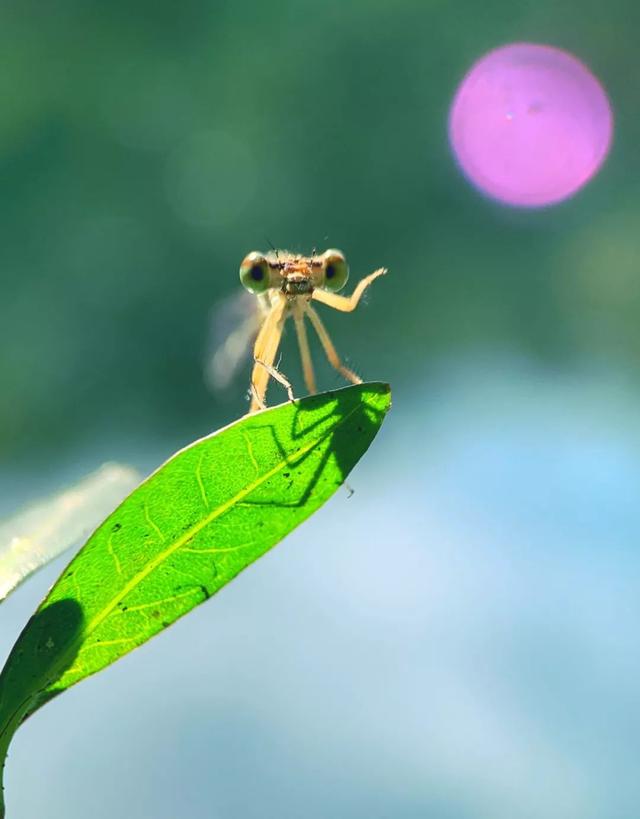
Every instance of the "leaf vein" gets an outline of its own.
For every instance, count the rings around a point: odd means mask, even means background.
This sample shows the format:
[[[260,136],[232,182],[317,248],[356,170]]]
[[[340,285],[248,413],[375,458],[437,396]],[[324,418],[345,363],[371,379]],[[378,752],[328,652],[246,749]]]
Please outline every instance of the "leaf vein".
[[[251,461],[255,469],[256,475],[260,474],[259,466],[254,454],[252,442],[246,432],[243,431],[242,434],[246,444],[248,454]]]
[[[197,585],[180,594],[171,595],[165,598],[142,604],[127,607],[123,614],[127,614],[133,612],[138,612],[146,609],[160,606],[166,603],[174,602],[188,596],[191,596],[195,592],[201,593],[201,585]]]
[[[120,561],[114,549],[112,539],[113,541],[113,534],[111,534],[108,540],[107,548],[114,561],[117,573],[122,576],[122,569]]]
[[[205,509],[209,510],[209,502],[207,496],[206,490],[203,482],[201,470],[202,470],[202,464],[204,457],[204,450],[200,456],[196,469],[196,480],[197,480],[200,492]]]
[[[184,546],[181,550],[181,553],[206,554],[217,554],[235,552],[249,547],[254,545],[254,541],[247,543],[232,547],[224,548],[207,548],[199,549]]]
[[[165,542],[165,538],[162,532],[158,526],[153,520],[150,515],[148,504],[145,502],[143,506],[145,519],[151,528],[152,527],[157,534],[161,542]]]

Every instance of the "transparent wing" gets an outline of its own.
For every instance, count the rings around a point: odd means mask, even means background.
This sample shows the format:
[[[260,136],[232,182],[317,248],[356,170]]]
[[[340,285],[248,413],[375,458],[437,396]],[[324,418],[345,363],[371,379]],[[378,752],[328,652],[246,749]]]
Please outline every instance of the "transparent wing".
[[[268,308],[263,300],[243,290],[221,300],[211,309],[210,325],[204,374],[205,381],[209,389],[219,393],[227,390],[243,365],[250,360],[252,345]]]
[[[7,597],[19,584],[39,568],[54,559],[68,548],[86,538],[119,503],[140,483],[142,476],[129,466],[109,462],[71,487],[47,499],[32,504],[11,517],[0,522],[0,601]]]

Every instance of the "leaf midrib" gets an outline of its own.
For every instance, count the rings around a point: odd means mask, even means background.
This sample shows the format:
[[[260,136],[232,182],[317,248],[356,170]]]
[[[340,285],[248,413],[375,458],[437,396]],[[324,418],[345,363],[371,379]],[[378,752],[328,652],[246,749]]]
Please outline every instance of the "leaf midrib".
[[[98,628],[124,598],[132,591],[150,574],[160,565],[203,529],[288,465],[289,459],[304,455],[325,439],[331,435],[362,407],[360,403],[340,419],[331,430],[315,439],[308,445],[297,450],[223,504],[219,506],[152,559],[141,571],[136,574],[110,602],[88,622],[86,628],[81,631],[78,640],[83,642]]]

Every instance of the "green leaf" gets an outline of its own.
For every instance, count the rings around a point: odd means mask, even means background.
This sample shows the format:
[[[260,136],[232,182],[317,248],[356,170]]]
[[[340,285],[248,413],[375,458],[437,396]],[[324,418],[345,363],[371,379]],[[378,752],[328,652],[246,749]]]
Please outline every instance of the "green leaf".
[[[142,480],[142,476],[129,466],[115,463],[108,463],[75,484],[50,498],[31,504],[11,517],[0,522],[0,603],[21,583],[37,570],[57,557],[67,549],[85,539],[116,504],[120,503]]]
[[[373,440],[391,403],[388,385],[374,384],[359,385],[289,403],[244,418],[177,453],[142,484],[101,524],[63,573],[20,636],[0,676],[0,759],[2,767],[11,737],[21,722],[48,700],[137,647],[215,593],[321,506],[336,490]]]

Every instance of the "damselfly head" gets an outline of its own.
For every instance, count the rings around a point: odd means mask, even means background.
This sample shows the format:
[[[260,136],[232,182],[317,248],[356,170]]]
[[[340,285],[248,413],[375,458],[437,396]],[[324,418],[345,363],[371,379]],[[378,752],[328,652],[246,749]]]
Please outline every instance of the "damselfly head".
[[[305,256],[284,251],[273,251],[266,254],[256,251],[249,253],[244,259],[240,267],[240,280],[244,287],[253,294],[259,295],[271,290],[279,290],[290,297],[312,293],[314,289],[319,288],[334,292],[341,290],[348,280],[349,270],[345,257],[339,250],[330,249],[322,253]]]

